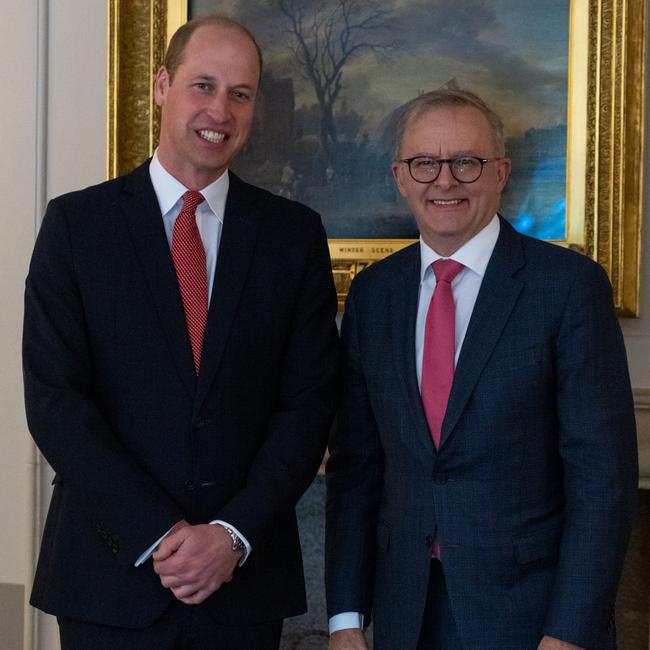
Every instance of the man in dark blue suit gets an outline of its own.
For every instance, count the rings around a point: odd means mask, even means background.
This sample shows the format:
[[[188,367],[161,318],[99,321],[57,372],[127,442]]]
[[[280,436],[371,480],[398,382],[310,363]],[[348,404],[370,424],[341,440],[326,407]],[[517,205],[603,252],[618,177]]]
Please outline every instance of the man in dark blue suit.
[[[261,54],[251,34],[232,20],[213,16],[192,21],[176,32],[155,82],[155,97],[162,110],[160,144],[152,160],[126,176],[51,201],[37,240],[26,284],[24,336],[24,372],[27,415],[33,437],[57,474],[30,602],[58,617],[63,650],[210,648],[277,649],[283,618],[306,610],[303,574],[294,506],[320,465],[335,406],[338,345],[335,322],[336,300],[325,234],[319,216],[306,207],[246,184],[227,169],[248,138],[261,71]]]
[[[438,90],[421,96],[408,104],[399,124],[393,175],[418,224],[421,241],[370,267],[355,279],[346,304],[342,335],[346,354],[343,404],[328,463],[326,574],[331,650],[367,648],[361,629],[372,613],[376,650],[535,650],[614,647],[613,607],[632,520],[637,483],[636,438],[632,398],[622,337],[612,303],[611,288],[603,268],[579,253],[520,235],[496,211],[511,168],[505,155],[501,120],[476,96],[466,91]],[[436,358],[449,336],[449,372]],[[455,267],[456,278],[436,277],[440,269]],[[442,313],[437,295],[446,295],[450,297]]]

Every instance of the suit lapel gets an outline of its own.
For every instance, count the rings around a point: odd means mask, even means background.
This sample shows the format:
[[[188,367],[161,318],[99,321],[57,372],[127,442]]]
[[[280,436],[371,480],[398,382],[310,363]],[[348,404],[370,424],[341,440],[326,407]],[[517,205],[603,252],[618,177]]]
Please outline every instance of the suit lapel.
[[[168,242],[165,233],[159,205],[150,180],[147,161],[126,178],[123,197],[118,203],[126,216],[132,240],[157,311],[160,324],[165,334],[168,346],[182,381],[190,395],[194,395],[196,382],[191,350],[187,333],[185,318]]]
[[[415,244],[405,251],[408,256],[403,267],[403,271],[396,287],[393,324],[394,328],[392,339],[401,343],[398,345],[399,355],[397,366],[401,371],[400,382],[406,403],[412,412],[407,420],[415,425],[408,428],[408,433],[412,433],[414,437],[414,443],[431,455],[435,451],[423,408],[417,380],[416,362],[415,327],[417,315],[421,266],[420,249],[419,244]]]
[[[512,276],[525,264],[520,235],[501,217],[501,227],[499,236],[485,274],[467,330],[456,369],[441,434],[441,447],[454,429],[464,409],[478,379],[494,348],[513,309],[524,284]]]
[[[202,353],[201,370],[199,375],[194,412],[198,412],[213,381],[226,345],[229,333],[232,326],[241,293],[243,289],[253,257],[261,214],[251,198],[251,191],[246,191],[246,185],[230,172],[230,182],[219,249]]]

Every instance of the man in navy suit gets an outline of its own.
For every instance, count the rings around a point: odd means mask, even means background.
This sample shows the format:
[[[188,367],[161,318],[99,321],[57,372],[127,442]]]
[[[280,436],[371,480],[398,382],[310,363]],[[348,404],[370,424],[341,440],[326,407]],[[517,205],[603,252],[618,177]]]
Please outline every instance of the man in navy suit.
[[[304,584],[294,505],[311,481],[321,461],[336,402],[337,349],[336,300],[325,234],[319,216],[308,208],[249,185],[227,170],[249,136],[261,70],[261,53],[249,31],[227,18],[213,16],[190,21],[175,34],[155,82],[155,97],[162,110],[160,144],[153,158],[127,176],[52,200],[40,230],[26,284],[24,336],[24,371],[27,415],[31,434],[57,474],[31,599],[33,605],[58,617],[63,649],[278,648],[283,618],[306,611]],[[176,241],[180,221],[186,234]],[[192,282],[182,280],[192,268]]]
[[[417,222],[421,241],[370,267],[354,280],[346,305],[342,336],[346,355],[343,404],[328,463],[326,574],[331,650],[367,648],[361,628],[373,617],[376,650],[535,650],[614,647],[613,607],[632,520],[638,480],[634,415],[624,347],[605,271],[587,256],[518,234],[496,211],[512,165],[505,156],[502,121],[475,94],[445,89],[422,95],[407,105],[399,123],[393,175]],[[444,399],[429,391],[446,374],[426,356],[438,352],[448,330],[428,309],[444,280],[451,283],[449,386]],[[435,280],[440,266],[457,268],[456,278]],[[428,414],[442,407],[440,425]]]

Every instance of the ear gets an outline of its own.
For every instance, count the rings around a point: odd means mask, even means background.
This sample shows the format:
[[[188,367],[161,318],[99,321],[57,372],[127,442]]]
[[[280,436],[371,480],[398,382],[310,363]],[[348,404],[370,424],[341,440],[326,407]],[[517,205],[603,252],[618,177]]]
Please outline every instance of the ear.
[[[401,163],[397,161],[393,161],[391,165],[392,172],[397,186],[398,190],[403,197],[406,197],[404,186],[404,182],[403,178],[404,170],[407,169],[404,163]]]
[[[171,82],[169,76],[168,72],[164,66],[161,66],[156,74],[154,81],[154,96],[157,106],[162,107],[165,103],[167,93]]]
[[[511,160],[508,158],[504,158],[496,162],[497,168],[497,179],[499,192],[501,192],[505,186],[509,177],[511,170]]]

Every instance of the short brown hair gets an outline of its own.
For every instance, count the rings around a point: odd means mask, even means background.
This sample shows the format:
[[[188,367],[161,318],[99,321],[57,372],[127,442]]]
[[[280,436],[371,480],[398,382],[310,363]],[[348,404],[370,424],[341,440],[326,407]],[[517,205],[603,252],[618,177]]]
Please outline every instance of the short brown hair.
[[[505,156],[505,148],[503,123],[499,115],[494,112],[478,95],[468,90],[445,88],[440,88],[418,96],[403,106],[396,127],[394,156],[396,160],[400,157],[401,146],[406,128],[414,120],[431,110],[453,107],[470,107],[475,108],[485,115],[491,130],[497,156]]]
[[[255,47],[257,52],[259,65],[260,79],[261,79],[263,60],[262,52],[254,36],[248,29],[238,22],[226,16],[218,14],[213,14],[195,18],[187,22],[178,29],[176,31],[171,38],[164,58],[163,65],[166,69],[171,83],[176,72],[179,66],[183,61],[185,49],[193,33],[199,28],[205,26],[215,26],[228,28],[238,31],[249,38]]]

